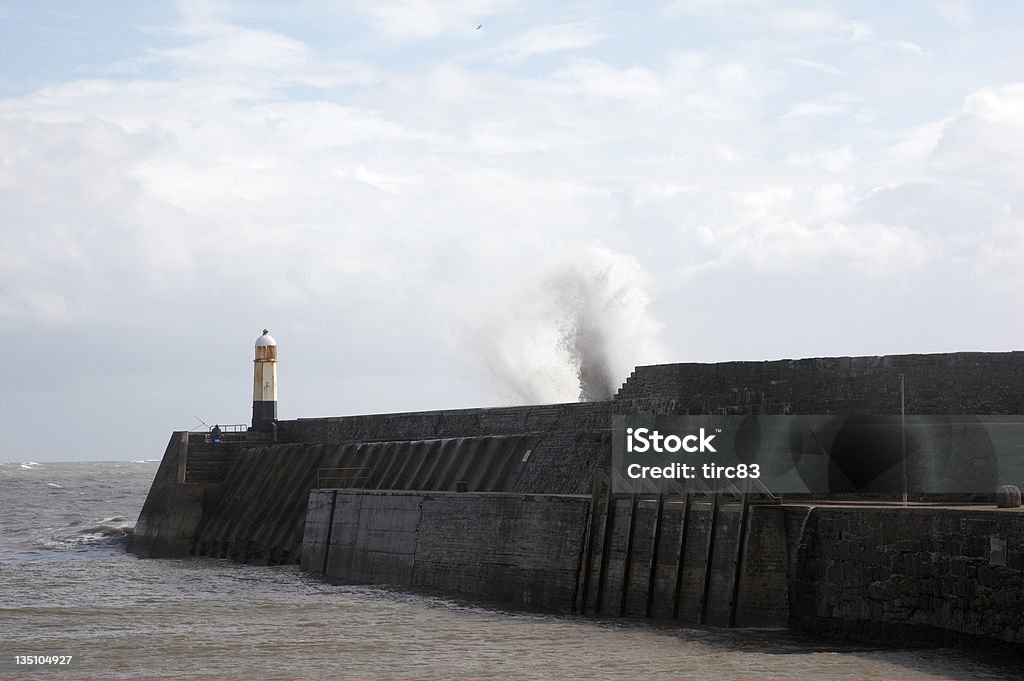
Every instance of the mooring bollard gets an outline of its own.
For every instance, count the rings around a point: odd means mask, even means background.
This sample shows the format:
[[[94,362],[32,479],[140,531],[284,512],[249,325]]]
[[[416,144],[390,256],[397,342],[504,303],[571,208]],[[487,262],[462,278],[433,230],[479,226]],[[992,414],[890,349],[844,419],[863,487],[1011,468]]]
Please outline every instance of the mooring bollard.
[[[996,492],[996,505],[1000,508],[1016,508],[1021,506],[1021,493],[1019,488],[1013,485],[1003,485]]]

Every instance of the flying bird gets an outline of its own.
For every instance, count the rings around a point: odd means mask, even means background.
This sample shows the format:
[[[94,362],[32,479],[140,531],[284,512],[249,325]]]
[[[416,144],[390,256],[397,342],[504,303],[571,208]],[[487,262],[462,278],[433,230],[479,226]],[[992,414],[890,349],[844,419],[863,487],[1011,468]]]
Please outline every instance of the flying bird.
[[[478,24],[476,28],[476,30],[480,30],[482,28],[482,24]]]

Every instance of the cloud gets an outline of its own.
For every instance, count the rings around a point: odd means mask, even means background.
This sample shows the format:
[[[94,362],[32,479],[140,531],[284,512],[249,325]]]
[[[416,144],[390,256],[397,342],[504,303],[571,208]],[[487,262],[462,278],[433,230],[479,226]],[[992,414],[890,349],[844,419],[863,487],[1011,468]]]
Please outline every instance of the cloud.
[[[725,14],[735,11],[748,11],[765,7],[765,0],[669,0],[662,9],[663,16],[673,16],[686,13],[699,16],[711,14]]]
[[[965,28],[971,25],[973,17],[969,3],[964,0],[947,0],[935,3],[934,10],[941,18],[955,28]]]
[[[857,159],[852,150],[852,146],[848,144],[836,149],[813,152],[795,152],[787,155],[786,162],[795,165],[817,168],[830,172],[838,172],[848,170],[854,165]]]
[[[370,3],[354,3],[352,8],[366,14],[377,31],[391,40],[420,40],[446,35],[472,36],[475,27],[493,17],[510,12],[518,4],[510,0],[447,0],[443,3],[430,0],[382,0]]]
[[[774,13],[771,18],[774,26],[785,31],[819,33],[834,30],[841,26],[843,22],[840,17],[830,12],[818,10],[788,8]]]
[[[638,102],[649,102],[665,95],[665,86],[657,74],[643,67],[616,68],[594,59],[584,59],[578,58],[572,60],[569,65],[553,74],[554,79],[558,82],[566,85],[568,91],[584,95],[612,99],[632,100]]]
[[[848,113],[851,109],[851,104],[857,101],[856,97],[846,92],[837,92],[818,99],[794,103],[785,114],[783,118],[797,118],[806,117],[829,116]]]
[[[606,38],[606,35],[581,22],[574,23],[534,27],[494,49],[501,59],[509,63],[517,64],[531,57],[556,52],[578,50],[596,45]]]
[[[925,50],[920,46],[914,42],[901,40],[883,40],[878,43],[884,47],[909,54],[914,55],[921,56],[926,54]]]
[[[843,71],[835,67],[828,64],[800,58],[788,58],[789,63],[811,69],[831,75],[844,75]]]
[[[265,82],[278,85],[305,85],[321,88],[329,88],[350,85],[370,85],[376,77],[372,69],[364,63],[329,61],[315,58],[307,44],[277,33],[225,23],[193,23],[180,30],[190,41],[187,45],[150,50],[141,61],[142,65],[163,62],[190,74],[214,74],[220,79],[229,72],[239,79],[245,79],[250,87]]]
[[[944,123],[942,134],[931,153],[932,163],[946,172],[969,178],[992,189],[998,189],[1010,195],[1016,194],[1024,184],[1024,83],[1014,83],[996,87],[985,88],[967,96],[960,111]]]
[[[560,369],[514,395],[499,390],[485,362],[467,365],[463,330],[511,313],[500,327],[524,342],[499,352],[508,373],[545,362],[560,351],[555,300],[573,298],[602,311],[618,290],[641,292],[632,305],[663,328],[660,359],[676,361],[793,355],[994,348],[1014,343],[1024,329],[1005,309],[1018,301],[1021,287],[1024,85],[992,81],[1018,49],[991,33],[993,57],[983,60],[950,43],[956,78],[937,62],[896,54],[882,39],[936,45],[925,27],[900,33],[874,12],[789,15],[787,28],[763,20],[779,7],[759,2],[705,6],[651,28],[641,16],[534,8],[469,2],[450,5],[398,3],[332,9],[360,38],[339,44],[325,38],[312,14],[275,24],[268,10],[224,7],[136,35],[142,42],[110,54],[124,69],[24,74],[0,100],[0,197],[7,248],[0,255],[0,319],[13,334],[11,385],[72,393],[68,385],[144,395],[148,418],[192,422],[181,405],[204,401],[216,420],[245,419],[245,395],[194,387],[247,382],[250,344],[262,326],[271,326],[287,354],[288,416],[485,404],[497,399],[576,399],[580,385],[562,351]],[[85,336],[102,359],[103,377],[76,363],[52,364],[53,349]],[[639,338],[605,336],[619,347],[612,382],[641,357]],[[481,50],[482,36],[457,37],[480,22],[506,53]],[[552,272],[573,272],[562,298],[542,286]],[[981,322],[953,330],[935,320],[968,313]],[[72,429],[100,439],[107,426],[80,422]],[[597,286],[594,272],[608,273],[609,287]],[[864,316],[850,327],[850,307]],[[509,19],[504,27],[478,14]]]

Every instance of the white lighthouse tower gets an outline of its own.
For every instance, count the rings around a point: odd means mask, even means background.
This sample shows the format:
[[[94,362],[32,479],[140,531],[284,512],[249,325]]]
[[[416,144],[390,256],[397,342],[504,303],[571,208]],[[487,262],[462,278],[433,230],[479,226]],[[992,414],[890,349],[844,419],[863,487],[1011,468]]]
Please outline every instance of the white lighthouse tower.
[[[277,418],[277,376],[276,372],[277,354],[277,343],[266,328],[255,343],[252,430],[269,433],[273,428],[272,424]]]

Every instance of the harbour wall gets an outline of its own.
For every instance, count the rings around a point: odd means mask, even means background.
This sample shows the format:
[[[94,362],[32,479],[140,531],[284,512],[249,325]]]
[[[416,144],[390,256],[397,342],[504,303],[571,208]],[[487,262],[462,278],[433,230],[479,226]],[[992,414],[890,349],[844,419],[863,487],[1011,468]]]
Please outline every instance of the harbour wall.
[[[530,434],[538,440],[512,491],[527,493],[589,494],[593,469],[609,465],[611,449],[611,423],[613,414],[672,413],[672,400],[631,400],[434,411],[325,418],[304,418],[280,423],[279,436],[282,441],[332,443],[426,440],[445,438],[469,438]]]
[[[907,415],[1024,414],[1024,351],[997,353],[967,352],[958,353],[818,358],[756,362],[727,362],[711,364],[686,363],[637,366],[614,399],[659,399],[672,402],[677,414],[790,414],[891,415],[900,414],[900,374],[905,377]]]
[[[303,568],[340,581],[432,589],[462,596],[570,613],[574,598],[590,497],[542,495],[427,492],[380,492],[345,490],[314,490],[310,495],[302,563]]]
[[[311,491],[302,554],[302,568],[339,581],[442,591],[450,594],[566,613],[650,617],[716,625],[785,626],[788,618],[787,551],[784,514],[781,506],[752,506],[749,521],[742,529],[748,540],[739,545],[741,505],[713,504],[710,499],[684,507],[684,503],[652,499],[632,503],[631,497],[614,497],[594,511],[590,496],[415,492],[390,493],[340,489]],[[740,549],[757,553],[754,560],[741,561]]]
[[[799,521],[802,527],[791,581],[791,625],[798,630],[855,640],[902,645],[929,643],[944,645],[1003,645],[1024,651],[1024,611],[1021,598],[1024,588],[1024,510],[984,508],[817,507]],[[793,513],[791,528],[797,528],[798,514]]]
[[[137,523],[129,550],[143,557],[211,556],[261,564],[299,563],[309,491],[317,487],[336,486],[391,490],[512,491],[538,442],[535,435],[490,436],[403,441],[272,444],[241,440],[211,444],[202,433],[174,433]]]
[[[810,506],[796,504],[751,506],[741,545],[741,505],[700,500],[687,507],[683,500],[611,498],[611,511],[586,496],[314,490],[309,499],[302,568],[344,583],[366,583],[418,589],[564,613],[657,619],[716,626],[790,627],[804,632],[865,642],[902,645],[996,646],[1024,650],[1024,614],[1019,605],[1024,582],[1024,511],[976,507]]]
[[[688,504],[685,498],[638,498],[619,496],[597,501],[591,531],[592,554],[581,561],[581,591],[576,610],[582,614],[644,617],[720,626],[786,627],[788,618],[788,549],[784,510],[778,505],[743,505],[742,501],[721,496],[693,497]]]
[[[899,410],[900,374],[906,376],[908,414],[1024,414],[1024,352],[793,360],[638,367],[613,399],[607,402],[303,419],[281,422],[276,443],[251,432],[215,445],[196,433],[173,433],[135,530],[129,550],[147,557],[202,555],[266,564],[298,562],[338,580],[391,583],[562,611],[771,626],[789,625],[802,630],[869,640],[948,640],[963,637],[1020,646],[1022,627],[1011,611],[1020,610],[1019,514],[974,510],[765,507],[754,508],[742,533],[735,507],[724,503],[715,514],[700,500],[684,513],[679,500],[612,498],[611,505],[590,507],[593,470],[610,464],[610,417],[617,414],[895,414]],[[326,511],[311,504],[331,493],[338,539],[317,538]],[[389,503],[411,507],[377,515],[368,510]],[[342,470],[343,482],[321,480],[327,469]],[[457,533],[444,521],[462,517]],[[545,567],[531,574],[529,560]]]
[[[278,444],[246,439],[211,446],[201,434],[174,434],[137,524],[131,550],[142,556],[216,555],[265,561],[297,560],[301,544],[304,505],[319,468],[360,465],[350,446],[389,442],[444,441],[501,436],[528,436],[537,438],[527,460],[522,461],[511,488],[478,488],[474,491],[510,491],[526,494],[588,494],[593,469],[610,465],[610,417],[620,414],[754,414],[759,413],[898,414],[900,374],[907,376],[907,411],[911,414],[1024,414],[1024,352],[828,358],[710,364],[670,364],[637,367],[612,401],[600,402],[301,419],[280,422]],[[398,489],[443,489],[430,481],[380,482]],[[999,480],[993,484],[1024,484],[1024,480]],[[267,513],[264,508],[278,508],[280,517]],[[388,453],[394,447],[364,451]]]
[[[204,518],[217,504],[221,497],[224,472],[238,453],[237,445],[225,443],[213,450],[196,433],[174,432],[171,436],[146,500],[132,534],[129,550],[140,556],[157,558],[188,556],[191,549],[196,533]]]

